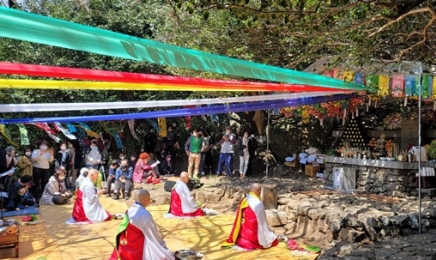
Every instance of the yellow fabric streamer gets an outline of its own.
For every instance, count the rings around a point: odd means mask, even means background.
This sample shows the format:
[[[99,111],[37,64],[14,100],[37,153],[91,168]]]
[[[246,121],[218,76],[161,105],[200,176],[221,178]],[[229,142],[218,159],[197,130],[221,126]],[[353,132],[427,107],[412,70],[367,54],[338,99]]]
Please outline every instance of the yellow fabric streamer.
[[[158,126],[160,131],[159,132],[159,136],[161,137],[165,137],[167,136],[167,132],[166,119],[164,118],[160,118],[156,119],[158,120]]]
[[[99,138],[99,134],[91,130],[84,129],[87,135],[98,139]]]
[[[262,91],[262,89],[258,87],[254,87],[246,85],[238,85],[214,86],[208,85],[204,87],[203,86],[187,85],[173,84],[175,85],[167,84],[151,84],[153,83],[145,84],[130,83],[114,82],[101,82],[79,81],[64,81],[42,80],[24,80],[4,79],[0,79],[0,89],[9,89],[13,88],[28,89],[67,89],[90,90],[132,90],[155,91],[239,91]],[[292,89],[288,90],[292,92]]]
[[[10,136],[9,135],[8,133],[7,135],[7,129],[6,129],[4,124],[0,124],[0,132],[4,138],[5,138],[7,142],[13,146],[18,147],[18,145],[14,142],[12,141]]]
[[[389,77],[384,75],[379,75],[379,88],[378,93],[380,96],[387,97],[389,94]]]
[[[302,123],[305,124],[309,124],[310,122],[310,115],[308,107],[304,107],[302,111]]]

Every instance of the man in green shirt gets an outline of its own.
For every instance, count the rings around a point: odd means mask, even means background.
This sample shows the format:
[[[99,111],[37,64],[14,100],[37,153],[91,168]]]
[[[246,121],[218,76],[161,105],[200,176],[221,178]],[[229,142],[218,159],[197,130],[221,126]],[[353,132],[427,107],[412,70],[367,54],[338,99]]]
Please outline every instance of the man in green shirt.
[[[201,154],[203,147],[203,138],[199,136],[199,129],[194,129],[193,132],[192,136],[186,141],[185,146],[185,151],[188,156],[188,174],[190,178],[195,177],[193,176],[198,177],[199,167],[201,160]]]

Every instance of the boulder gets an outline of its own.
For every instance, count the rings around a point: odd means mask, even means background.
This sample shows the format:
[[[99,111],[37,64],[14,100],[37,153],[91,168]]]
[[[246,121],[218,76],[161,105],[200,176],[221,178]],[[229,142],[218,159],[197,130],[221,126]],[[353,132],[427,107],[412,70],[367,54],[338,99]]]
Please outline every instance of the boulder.
[[[269,225],[274,227],[286,225],[288,220],[287,217],[286,212],[281,211],[272,209],[268,210],[265,210],[266,214],[267,221]]]
[[[195,196],[195,198],[196,200],[202,202],[200,203],[205,203],[206,201],[205,195],[204,192],[200,191],[196,191]]]
[[[161,196],[154,198],[154,204],[157,205],[166,205],[170,203],[170,199],[169,195],[164,195],[166,196]]]
[[[364,227],[364,223],[356,218],[352,216],[347,216],[347,217],[343,219],[344,222],[344,226],[348,228],[356,229],[360,231],[362,231]]]

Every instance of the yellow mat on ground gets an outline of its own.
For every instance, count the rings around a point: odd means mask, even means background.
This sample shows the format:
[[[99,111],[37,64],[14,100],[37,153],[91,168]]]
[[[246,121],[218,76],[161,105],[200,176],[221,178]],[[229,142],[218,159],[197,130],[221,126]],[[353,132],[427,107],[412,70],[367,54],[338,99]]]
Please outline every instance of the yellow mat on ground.
[[[85,260],[92,259],[98,260],[108,259],[113,249],[115,242],[115,237],[120,221],[114,220],[106,222],[86,225],[68,225],[64,223],[71,217],[72,204],[61,206],[42,206],[39,219],[43,219],[44,223],[32,226],[21,226],[20,247],[20,259],[34,260],[40,256],[45,256],[47,260]],[[230,249],[224,250],[220,248],[221,244],[228,236],[231,230],[234,216],[224,215],[211,216],[189,219],[163,218],[163,214],[167,212],[168,205],[150,206],[148,209],[154,217],[169,248],[173,251],[184,249],[191,249],[203,253],[205,260],[244,259],[305,259],[309,260],[315,259],[317,255],[293,257],[283,242],[276,247],[265,250],[257,250],[249,252],[237,251]],[[101,198],[102,205],[112,214],[126,211],[127,205],[123,200],[115,201],[109,198]]]

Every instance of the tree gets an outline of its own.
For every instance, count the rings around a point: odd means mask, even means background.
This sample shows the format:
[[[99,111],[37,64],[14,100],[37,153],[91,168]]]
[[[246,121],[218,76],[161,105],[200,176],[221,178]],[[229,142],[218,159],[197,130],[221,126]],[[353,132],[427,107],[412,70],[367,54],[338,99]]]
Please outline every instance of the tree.
[[[168,0],[173,7],[174,15],[183,16],[187,14],[202,15],[211,19],[207,14],[214,12],[223,13],[229,17],[227,27],[231,42],[227,43],[245,50],[245,56],[251,56],[253,60],[279,66],[302,69],[319,58],[326,55],[338,55],[338,62],[345,59],[361,65],[370,59],[385,59],[397,61],[404,60],[431,62],[436,58],[436,54],[433,50],[436,46],[434,39],[436,32],[434,24],[436,18],[435,5],[434,1],[414,0],[234,0],[183,1],[179,0]]]

